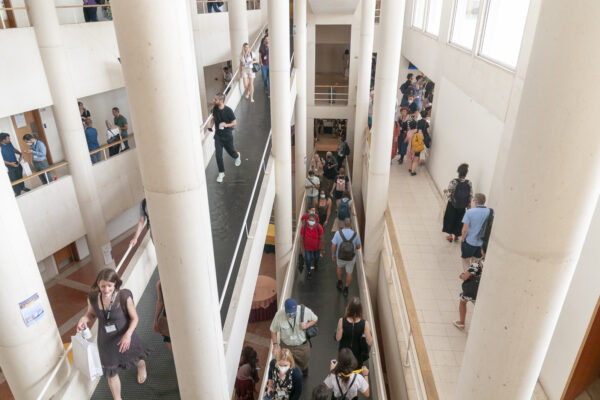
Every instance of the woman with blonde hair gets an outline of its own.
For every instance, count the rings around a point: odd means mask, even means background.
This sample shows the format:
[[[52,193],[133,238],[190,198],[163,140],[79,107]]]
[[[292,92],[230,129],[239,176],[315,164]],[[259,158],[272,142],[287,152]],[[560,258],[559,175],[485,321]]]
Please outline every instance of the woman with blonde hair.
[[[299,400],[302,392],[302,374],[299,368],[295,366],[294,359],[290,350],[284,347],[276,354],[276,358],[270,361],[267,388],[265,399],[282,400]]]
[[[246,92],[245,98],[248,99],[250,96],[250,101],[254,103],[254,83],[255,73],[253,69],[253,64],[258,62],[258,57],[252,52],[250,50],[248,43],[243,43],[240,59],[240,68],[241,74],[243,81],[244,88]]]

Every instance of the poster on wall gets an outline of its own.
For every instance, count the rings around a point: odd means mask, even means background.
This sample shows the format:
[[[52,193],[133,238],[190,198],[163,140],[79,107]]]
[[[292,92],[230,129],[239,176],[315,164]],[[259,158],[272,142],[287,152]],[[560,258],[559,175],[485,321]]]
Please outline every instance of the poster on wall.
[[[22,128],[26,126],[27,125],[25,117],[26,116],[22,113],[18,114],[15,114],[14,117],[15,123],[17,128]]]
[[[20,311],[24,322],[27,327],[29,327],[36,323],[44,314],[44,310],[41,303],[38,293],[36,293],[27,299],[19,303]]]

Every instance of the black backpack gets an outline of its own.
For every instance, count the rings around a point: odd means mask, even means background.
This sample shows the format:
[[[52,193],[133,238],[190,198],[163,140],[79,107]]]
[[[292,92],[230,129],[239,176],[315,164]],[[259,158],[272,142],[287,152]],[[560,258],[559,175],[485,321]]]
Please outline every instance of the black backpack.
[[[409,95],[409,91],[411,83],[411,82],[412,81],[408,80],[400,86],[400,90],[403,95]]]
[[[453,194],[450,200],[453,207],[459,209],[468,207],[470,196],[470,191],[469,180],[464,181],[459,181],[456,186],[454,190]]]
[[[494,218],[494,210],[490,208],[489,209],[489,213],[480,230],[478,234],[478,236],[484,243],[488,242],[491,234],[491,230]]]
[[[343,241],[340,245],[338,253],[338,258],[343,261],[352,261],[355,256],[355,247],[353,242],[357,234],[355,231],[352,236],[348,241],[344,235],[342,230],[340,230],[339,233]]]

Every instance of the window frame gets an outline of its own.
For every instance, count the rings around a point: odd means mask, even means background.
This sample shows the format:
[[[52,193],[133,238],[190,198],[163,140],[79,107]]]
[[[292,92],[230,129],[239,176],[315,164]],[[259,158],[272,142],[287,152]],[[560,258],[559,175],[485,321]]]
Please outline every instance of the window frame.
[[[441,20],[444,2],[446,0],[441,0],[441,4],[442,8],[440,10],[440,20],[438,28],[438,33],[436,34],[427,31],[427,25],[429,16],[430,8],[430,4],[432,0],[426,0],[426,8],[424,18],[424,24],[423,33],[430,36],[435,38],[439,38],[440,36],[441,24],[442,20]]]
[[[427,17],[428,8],[429,0],[421,0],[424,2],[423,15],[422,28],[419,28],[419,27],[415,25],[415,21],[416,5],[418,0],[413,0],[412,6],[411,21],[411,28],[421,32],[425,32],[425,28]]]
[[[473,40],[472,44],[470,48],[454,42],[452,40],[452,36],[456,23],[456,15],[458,3],[459,0],[453,0],[453,6],[451,16],[451,22],[448,33],[448,37],[447,41],[448,45],[453,47],[464,51],[476,56],[478,52],[476,50],[479,46],[480,38],[482,14],[487,8],[488,0],[480,0],[480,5],[478,13],[477,18]]]

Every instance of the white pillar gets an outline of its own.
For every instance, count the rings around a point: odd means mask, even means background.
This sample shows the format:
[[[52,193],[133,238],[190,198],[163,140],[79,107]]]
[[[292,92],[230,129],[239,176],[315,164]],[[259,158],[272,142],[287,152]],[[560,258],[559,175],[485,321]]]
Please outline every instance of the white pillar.
[[[314,124],[315,120],[314,116],[315,76],[316,43],[316,25],[311,21],[307,27],[307,62],[306,66],[307,70],[306,77],[306,90],[307,108],[311,107],[311,115],[308,119],[307,126],[307,154],[312,154],[315,149],[315,141]]]
[[[306,170],[311,160],[307,160],[307,114],[306,83],[307,63],[306,58],[307,42],[306,37],[307,31],[306,27],[307,23],[307,5],[306,0],[294,0],[294,24],[295,28],[294,43],[294,65],[296,69],[296,79],[297,95],[295,105],[295,181],[296,207],[296,214],[300,213],[301,200],[305,191],[304,186],[306,175]]]
[[[600,37],[600,3],[547,0],[542,3],[505,172],[497,174],[492,186],[505,188],[496,192],[496,215],[484,273],[470,329],[455,398],[465,399],[488,398],[491,392],[497,399],[530,399],[532,395],[594,211],[600,189],[600,139],[594,119],[583,117],[595,115],[600,105],[600,49],[580,39]],[[586,79],[586,96],[574,96],[568,85],[556,85],[556,78],[565,71],[569,71]],[[551,110],[561,110],[562,119],[550,118]]]
[[[390,161],[389,154],[391,153],[400,52],[402,39],[403,25],[397,21],[404,21],[405,0],[382,0],[380,29],[383,38],[394,38],[394,40],[387,40],[383,41],[381,50],[378,54],[377,67],[375,79],[375,90],[372,137],[371,141],[365,219],[365,250],[364,257],[367,278],[371,292],[376,288],[379,257],[385,226],[385,219],[384,214],[388,204],[388,196]],[[364,129],[365,121],[356,124],[356,129]],[[363,102],[366,98],[362,97],[356,100]],[[359,171],[355,166],[354,170]]]
[[[289,33],[289,4],[280,0],[269,0],[269,23],[270,53],[271,127],[273,134],[272,154],[275,161],[275,179],[276,185],[275,216],[276,274],[278,291],[280,295],[286,268],[290,260],[292,245],[292,189],[290,124],[291,116],[290,104]]]
[[[204,61],[201,43],[202,43],[202,39],[199,37],[200,23],[197,11],[197,0],[189,0],[190,2],[191,17],[192,21],[193,35],[197,73],[201,107],[200,108],[200,116],[202,121],[205,121],[208,115],[208,105],[204,69]]]
[[[248,42],[249,35],[248,34],[248,25],[246,17],[246,0],[229,0],[228,3],[229,29],[230,35],[231,55],[232,67],[232,73],[235,73],[239,68],[242,45]]]
[[[4,168],[0,172],[0,203],[2,207],[0,214],[0,273],[3,288],[0,292],[0,315],[2,319],[0,326],[0,366],[15,399],[32,399],[37,397],[63,352],[62,341],[48,299],[11,184]],[[39,295],[39,303],[43,308],[45,314],[37,321],[27,328],[21,314],[19,304],[35,294]],[[67,378],[68,368],[66,362],[47,394],[52,395]]]
[[[114,14],[114,25],[122,61],[122,65],[132,113],[141,134],[138,138],[138,158],[152,222],[154,241],[168,315],[180,392],[183,399],[229,399],[213,251],[200,130],[200,118],[197,106],[199,98],[189,4],[186,0],[166,2],[161,0],[116,0],[111,3]],[[172,165],[175,156],[177,160],[177,169]]]
[[[375,0],[362,0],[361,19],[360,47],[358,73],[356,104],[356,109],[354,127],[353,162],[352,175],[352,185],[354,197],[358,204],[358,209],[362,208],[363,201],[362,196],[363,154],[364,149],[363,145],[368,118],[371,72],[374,34]]]
[[[33,25],[53,102],[52,106],[58,130],[71,174],[87,237],[87,241],[94,267],[98,270],[107,267],[115,267],[114,262],[110,256],[111,246],[99,197],[97,191],[90,157],[78,108],[67,56],[63,43],[59,24],[54,3],[44,0],[26,0],[27,11],[30,22]],[[108,260],[104,258],[103,246],[108,256]]]

